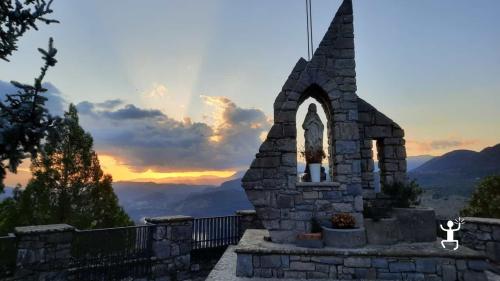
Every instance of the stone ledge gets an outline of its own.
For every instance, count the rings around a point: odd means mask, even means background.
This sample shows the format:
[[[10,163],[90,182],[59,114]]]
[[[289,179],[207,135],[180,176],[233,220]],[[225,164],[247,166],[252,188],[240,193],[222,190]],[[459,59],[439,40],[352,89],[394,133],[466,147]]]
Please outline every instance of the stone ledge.
[[[147,223],[156,224],[168,223],[179,222],[183,222],[192,221],[194,218],[190,216],[178,215],[174,215],[176,216],[165,216],[157,217],[145,218],[145,220]]]
[[[472,217],[464,217],[465,223],[467,224],[468,222],[475,223],[487,224],[496,225],[500,226],[500,219],[490,218]]]
[[[280,278],[261,278],[255,277],[251,278],[243,277],[236,277],[236,264],[237,256],[234,250],[235,246],[229,246],[226,250],[221,258],[205,280],[206,281],[281,281],[292,280],[296,281],[300,279]],[[323,281],[326,279],[306,279],[309,281]],[[327,279],[333,281],[346,281],[339,279]],[[372,281],[378,281],[376,280],[369,280]]]
[[[49,225],[39,225],[33,226],[15,227],[15,231],[14,229],[15,234],[34,234],[47,233],[64,232],[73,231],[76,229],[72,226],[67,224],[53,224]]]
[[[235,212],[237,214],[235,215],[243,216],[256,215],[256,211],[254,210],[239,210]]]
[[[296,185],[297,188],[324,188],[341,189],[340,187],[340,183],[336,182],[297,182]]]
[[[355,256],[371,256],[404,257],[438,257],[460,259],[485,259],[485,255],[481,253],[462,246],[457,251],[445,250],[441,248],[440,241],[424,243],[401,243],[387,246],[381,245],[368,245],[362,248],[352,249],[344,249],[328,247],[318,249],[310,248],[303,248],[288,244],[279,244],[264,241],[264,237],[269,235],[267,230],[248,229],[234,250],[236,253],[249,254],[275,254],[298,255],[340,256],[344,257]]]

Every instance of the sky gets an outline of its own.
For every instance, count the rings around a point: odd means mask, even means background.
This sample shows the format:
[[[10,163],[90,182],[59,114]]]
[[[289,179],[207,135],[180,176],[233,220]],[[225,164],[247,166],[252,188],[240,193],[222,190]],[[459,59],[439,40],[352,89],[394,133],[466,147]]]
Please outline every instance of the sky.
[[[272,105],[287,76],[298,59],[307,55],[305,16],[305,0],[205,0],[150,0],[146,1],[110,0],[63,1],[55,0],[53,17],[62,23],[39,27],[41,31],[28,33],[19,41],[19,50],[10,59],[10,63],[0,62],[0,90],[9,90],[8,81],[30,82],[42,64],[36,48],[46,46],[49,37],[54,37],[58,63],[45,77],[53,98],[49,107],[58,115],[70,102],[77,105],[83,127],[92,133],[105,172],[112,174],[115,180],[148,180],[164,182],[198,179],[226,178],[236,172],[247,168],[272,122]],[[385,0],[369,1],[354,0],[354,15],[358,95],[379,109],[405,129],[408,155],[439,155],[455,149],[477,150],[499,143],[500,65],[500,2],[495,0],[425,0],[415,1]],[[340,0],[313,0],[313,37],[316,47],[340,4]],[[24,183],[29,176],[28,163],[24,163],[19,175],[9,175],[6,184]]]

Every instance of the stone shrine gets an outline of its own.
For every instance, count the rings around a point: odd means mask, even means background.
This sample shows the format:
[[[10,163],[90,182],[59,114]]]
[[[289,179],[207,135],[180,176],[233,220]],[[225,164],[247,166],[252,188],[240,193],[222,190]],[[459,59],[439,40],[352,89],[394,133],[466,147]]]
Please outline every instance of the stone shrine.
[[[356,81],[352,1],[344,1],[325,35],[310,61],[299,59],[274,103],[274,123],[254,160],[242,180],[245,191],[274,242],[292,242],[299,233],[310,232],[312,219],[324,220],[339,212],[352,214],[360,227],[363,223],[363,193],[367,199],[374,199],[374,163],[371,143],[376,140],[380,172],[381,184],[406,181],[406,156],[404,132],[400,126],[356,95]],[[328,142],[328,171],[331,182],[317,186],[297,181],[297,147],[296,114],[300,105],[310,96],[321,104],[327,119],[326,127]]]
[[[463,247],[455,251],[441,248],[437,234],[434,210],[423,208],[392,208],[391,203],[393,199],[375,190],[373,143],[377,154],[381,186],[407,185],[404,131],[400,126],[357,95],[352,0],[344,0],[311,60],[299,59],[274,102],[274,123],[242,180],[242,186],[266,230],[248,229],[237,246],[230,247],[207,280],[248,280],[244,278],[325,279],[457,280],[485,280],[486,260],[482,253]],[[305,182],[297,178],[297,109],[310,96],[320,104],[326,115],[327,155],[327,172],[331,181]],[[315,106],[311,106],[304,125],[306,142],[305,150],[322,150],[322,124],[315,121]],[[384,217],[364,217],[365,206],[389,207],[391,213]],[[337,227],[333,219],[342,217],[349,227]],[[316,243],[302,243],[304,239],[316,239]]]

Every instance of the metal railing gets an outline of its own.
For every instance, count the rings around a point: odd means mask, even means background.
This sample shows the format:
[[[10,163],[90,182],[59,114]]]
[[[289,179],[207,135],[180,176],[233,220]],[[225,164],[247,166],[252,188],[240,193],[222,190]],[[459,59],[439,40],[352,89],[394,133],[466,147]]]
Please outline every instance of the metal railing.
[[[152,248],[153,232],[156,226],[154,225],[144,225],[142,226],[136,226],[99,229],[76,231],[72,245],[72,255],[73,259],[71,265],[78,280],[112,280],[124,278],[145,276],[149,275],[151,259],[153,255]]]
[[[7,235],[9,236],[0,237],[0,278],[4,278],[12,275],[15,269],[17,252],[16,245],[16,240],[14,235]]]
[[[216,217],[196,218],[193,222],[193,228],[192,249],[194,250],[214,248],[224,247],[230,245],[237,244],[240,238],[239,231],[240,224],[238,216],[225,216],[223,217]]]

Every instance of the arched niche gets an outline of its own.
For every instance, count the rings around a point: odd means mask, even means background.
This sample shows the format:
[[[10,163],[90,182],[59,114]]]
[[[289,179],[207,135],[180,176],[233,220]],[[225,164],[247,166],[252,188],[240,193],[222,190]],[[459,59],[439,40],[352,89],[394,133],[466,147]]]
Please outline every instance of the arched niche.
[[[331,102],[328,98],[328,94],[317,84],[313,84],[307,88],[301,96],[298,102],[296,117],[296,126],[298,134],[297,135],[297,151],[298,159],[300,159],[300,153],[299,149],[303,149],[304,142],[302,124],[307,113],[308,106],[312,103],[317,105],[317,112],[323,124],[325,129],[323,133],[323,149],[326,154],[326,166],[323,166],[327,174],[326,181],[332,182],[332,176],[333,158],[334,156],[332,135],[333,129],[332,125],[333,123],[331,119],[334,113]],[[300,176],[304,171],[305,167],[297,165],[298,174],[297,181],[301,181]],[[302,110],[305,114],[300,114]]]

